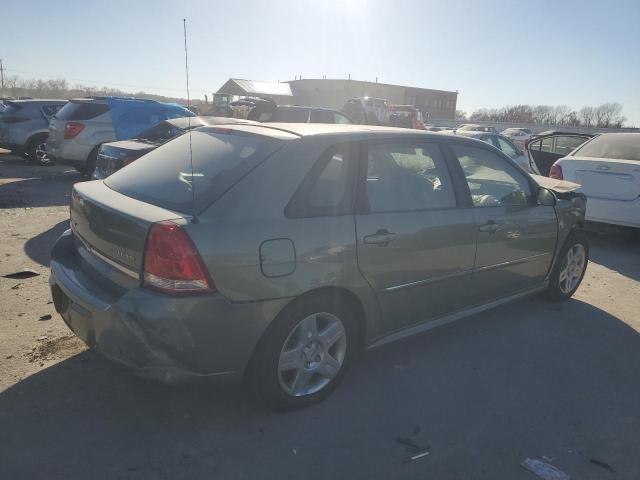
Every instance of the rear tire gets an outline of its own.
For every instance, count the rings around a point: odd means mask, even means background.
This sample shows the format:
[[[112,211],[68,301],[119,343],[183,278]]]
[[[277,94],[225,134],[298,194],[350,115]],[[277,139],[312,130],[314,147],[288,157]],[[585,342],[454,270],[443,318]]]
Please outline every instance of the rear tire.
[[[564,301],[568,299],[573,295],[580,285],[587,268],[589,257],[589,243],[588,239],[584,233],[580,231],[575,231],[570,234],[565,243],[549,278],[549,284],[546,291],[547,297],[554,301]]]
[[[261,340],[252,358],[249,378],[253,391],[267,406],[275,410],[289,410],[303,408],[324,399],[334,391],[342,379],[358,346],[357,322],[355,313],[343,299],[334,295],[320,295],[304,298],[285,308]]]
[[[91,177],[96,167],[98,152],[101,145],[97,145],[90,153],[87,158],[86,164],[82,165],[78,165],[75,167],[79,172],[85,176]]]
[[[49,166],[54,163],[47,154],[45,149],[45,145],[48,135],[39,135],[33,138],[29,143],[27,147],[26,153],[29,160],[34,162],[42,166]]]

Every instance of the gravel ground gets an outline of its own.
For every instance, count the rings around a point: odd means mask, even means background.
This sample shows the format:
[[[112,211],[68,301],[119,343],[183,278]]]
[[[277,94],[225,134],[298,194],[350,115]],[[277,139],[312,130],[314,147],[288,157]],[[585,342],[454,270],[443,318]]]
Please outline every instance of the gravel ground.
[[[547,457],[558,468],[579,479],[636,479],[640,477],[640,287],[640,253],[637,240],[626,230],[591,231],[592,259],[582,286],[572,300],[559,306],[533,296],[416,337],[365,353],[354,365],[341,387],[330,399],[309,409],[278,415],[255,403],[242,389],[219,389],[203,385],[169,388],[143,381],[84,347],[68,330],[53,308],[48,291],[48,253],[56,237],[67,228],[69,187],[82,177],[65,167],[36,167],[6,153],[0,153],[0,296],[0,478],[95,479],[138,478],[349,478],[534,479],[520,464],[527,457]],[[406,463],[407,448],[396,440],[405,436],[421,447],[429,447],[430,455]],[[39,275],[17,280],[1,277],[28,268]]]

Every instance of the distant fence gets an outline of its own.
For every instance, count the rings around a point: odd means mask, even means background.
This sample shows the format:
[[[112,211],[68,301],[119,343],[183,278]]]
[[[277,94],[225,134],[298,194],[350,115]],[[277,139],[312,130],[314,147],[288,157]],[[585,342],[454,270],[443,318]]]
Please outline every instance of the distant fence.
[[[468,120],[464,121],[447,119],[430,119],[429,123],[437,126],[456,127],[463,123],[475,124],[494,127],[499,132],[508,128],[525,128],[529,129],[535,134],[545,131],[552,130],[575,133],[584,133],[589,134],[613,132],[640,132],[640,128],[607,128],[585,127],[579,127],[552,125],[529,124],[521,123],[472,121]]]

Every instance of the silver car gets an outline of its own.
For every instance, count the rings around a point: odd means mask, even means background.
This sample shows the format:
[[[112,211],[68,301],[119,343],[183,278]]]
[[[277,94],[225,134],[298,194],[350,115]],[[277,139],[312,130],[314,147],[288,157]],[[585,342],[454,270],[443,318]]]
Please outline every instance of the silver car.
[[[50,165],[50,160],[46,154],[44,146],[48,135],[50,119],[66,104],[67,100],[28,99],[30,100],[8,100],[0,107],[0,148],[8,149],[23,156],[28,160],[34,161],[42,165]]]
[[[101,145],[106,142],[128,139],[166,119],[193,115],[193,113],[178,105],[143,99],[111,97],[71,99],[51,120],[48,138],[46,144],[46,152],[57,162],[71,165],[85,175],[91,175],[95,169],[98,152]]]
[[[556,301],[567,299],[577,290],[587,265],[589,245],[580,229],[585,213],[585,196],[571,191],[575,185],[527,174],[496,149],[475,139],[384,127],[313,124],[264,124],[205,127],[180,135],[103,180],[75,184],[71,197],[71,227],[56,243],[51,254],[51,286],[55,307],[71,330],[93,348],[146,376],[170,383],[198,377],[237,383],[246,378],[263,401],[275,408],[300,408],[325,397],[338,385],[356,352],[412,335],[540,290]]]

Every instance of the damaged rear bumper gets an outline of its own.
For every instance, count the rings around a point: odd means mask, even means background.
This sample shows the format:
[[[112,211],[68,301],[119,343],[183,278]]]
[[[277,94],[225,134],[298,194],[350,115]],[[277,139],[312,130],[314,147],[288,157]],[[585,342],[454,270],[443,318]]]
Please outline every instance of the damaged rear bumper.
[[[287,301],[283,300],[246,303],[232,303],[219,294],[196,297],[171,297],[140,288],[114,293],[97,282],[83,271],[80,260],[74,253],[71,234],[67,231],[57,242],[52,252],[50,286],[55,306],[67,325],[80,339],[106,356],[134,370],[139,375],[168,384],[176,384],[191,380],[207,378],[220,383],[237,383],[241,380],[252,353],[261,335]]]

